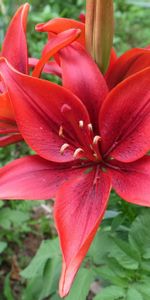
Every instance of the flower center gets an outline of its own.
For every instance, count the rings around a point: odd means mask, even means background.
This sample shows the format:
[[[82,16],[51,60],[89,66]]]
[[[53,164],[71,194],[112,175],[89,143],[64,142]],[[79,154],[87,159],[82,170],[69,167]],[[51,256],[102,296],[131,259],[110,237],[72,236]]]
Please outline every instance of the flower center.
[[[101,137],[98,135],[94,135],[92,123],[87,123],[83,120],[77,120],[79,121],[68,123],[70,123],[70,127],[69,134],[67,129],[66,122],[63,126],[63,124],[60,125],[58,133],[60,137],[64,139],[64,143],[62,145],[60,149],[60,152],[63,156],[68,149],[73,147],[74,152],[73,153],[73,157],[76,159],[83,159],[97,162],[102,160],[102,158],[100,152],[100,147]]]

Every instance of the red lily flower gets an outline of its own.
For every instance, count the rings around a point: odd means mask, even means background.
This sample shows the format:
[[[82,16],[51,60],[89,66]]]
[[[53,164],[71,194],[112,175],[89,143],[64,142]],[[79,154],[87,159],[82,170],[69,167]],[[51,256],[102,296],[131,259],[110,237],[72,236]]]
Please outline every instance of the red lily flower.
[[[6,58],[12,65],[14,67],[19,71],[26,74],[28,73],[28,56],[27,52],[26,33],[26,22],[29,9],[29,5],[26,3],[19,8],[13,18],[8,28],[2,47],[1,56]],[[19,132],[17,125],[15,121],[15,117],[13,111],[9,97],[2,84],[0,81],[0,93],[1,91],[0,98],[0,147],[22,140],[22,136]]]
[[[116,53],[114,49],[112,49],[109,66],[105,75],[105,78],[107,82],[109,89],[111,89],[123,80],[139,71],[140,71],[150,66],[150,48],[148,47],[144,49],[140,48],[134,48],[127,51],[124,54],[117,58],[117,57]],[[48,34],[49,40],[48,44],[50,43],[51,35],[52,34],[57,34],[64,31],[65,30],[71,28],[79,28],[81,31],[80,39],[78,39],[78,43],[79,41],[84,47],[85,45],[85,26],[83,22],[81,22],[71,19],[60,18],[56,18],[45,23],[39,24],[36,26],[36,30],[42,32],[47,32]],[[46,51],[46,47],[48,46],[45,46],[45,53]],[[58,59],[56,65],[58,65]]]
[[[34,58],[28,58],[27,44],[26,37],[26,30],[27,18],[30,4],[26,3],[19,8],[13,18],[9,26],[3,43],[2,48],[1,56],[7,59],[14,68],[20,72],[25,74],[29,74],[29,68],[34,67],[39,63],[39,60]],[[0,147],[5,146],[9,144],[17,142],[22,140],[23,138],[19,131],[18,127],[16,123],[15,117],[11,103],[10,99],[1,81],[0,82],[0,99],[1,103],[0,108]],[[57,51],[69,44],[73,41],[78,38],[80,34],[80,30],[76,29],[72,29],[64,32],[53,39],[54,40],[51,44],[52,51]],[[56,74],[61,77],[61,70],[59,66],[54,62],[47,62],[42,71],[48,73]]]
[[[126,79],[116,86],[112,91],[108,92],[106,83],[97,66],[79,43],[74,44],[60,51],[60,57],[64,87],[59,86],[45,80],[28,76],[17,71],[3,59],[0,60],[0,71],[6,88],[11,100],[19,129],[25,140],[41,157],[36,155],[19,159],[2,168],[0,172],[0,199],[46,199],[55,197],[55,219],[63,255],[63,265],[59,291],[61,296],[65,296],[68,292],[78,269],[91,244],[106,209],[111,187],[126,201],[145,206],[150,206],[150,157],[146,155],[150,148],[150,94],[149,90],[150,78],[150,68],[145,69]]]

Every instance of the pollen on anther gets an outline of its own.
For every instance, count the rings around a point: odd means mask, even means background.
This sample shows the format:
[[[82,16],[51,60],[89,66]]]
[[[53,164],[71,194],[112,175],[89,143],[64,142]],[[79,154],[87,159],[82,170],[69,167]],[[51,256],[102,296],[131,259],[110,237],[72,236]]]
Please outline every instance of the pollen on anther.
[[[64,127],[60,126],[59,131],[59,136],[63,136],[63,128]]]
[[[79,123],[79,127],[82,128],[83,128],[84,124],[83,120],[80,120]]]
[[[97,159],[98,159],[98,155],[95,153],[92,155]]]
[[[96,135],[93,139],[93,144],[97,145],[96,144],[100,141],[101,141],[101,137],[97,135],[97,137]]]
[[[85,151],[81,148],[77,148],[74,153],[73,156],[75,158],[79,155],[77,154],[81,154],[80,153]]]
[[[91,131],[93,131],[93,127],[91,123],[88,124],[88,129]]]
[[[69,147],[69,144],[65,143],[61,146],[60,151],[60,152],[63,156],[65,150]]]
[[[113,157],[109,157],[109,160],[114,160],[114,158]]]

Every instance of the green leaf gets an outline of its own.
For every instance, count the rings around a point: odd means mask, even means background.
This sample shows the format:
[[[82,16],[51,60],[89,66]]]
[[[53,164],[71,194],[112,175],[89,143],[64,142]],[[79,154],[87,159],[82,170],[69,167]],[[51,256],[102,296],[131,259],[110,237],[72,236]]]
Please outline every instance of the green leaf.
[[[139,250],[139,251],[144,258],[150,258],[150,238],[149,221],[150,217],[149,216],[149,212],[145,211],[147,212],[142,215],[138,216],[131,226],[131,230],[129,234],[129,240],[131,245]]]
[[[4,201],[0,200],[0,208],[4,206]]]
[[[74,283],[71,289],[70,294],[64,299],[67,300],[74,300],[72,299],[86,300],[86,298],[88,294],[90,287],[91,284],[94,279],[94,275],[92,271],[88,269],[82,268],[81,268],[78,273]]]
[[[42,276],[44,271],[45,265],[48,259],[52,258],[57,257],[60,255],[60,252],[58,238],[55,238],[57,239],[43,241],[41,244],[41,245],[33,259],[31,261],[28,267],[21,272],[21,276],[22,276],[27,279],[30,278],[41,276]]]
[[[134,288],[132,287],[128,289],[127,293],[126,300],[135,300],[133,299],[138,300],[144,300],[144,299],[140,292],[139,292]]]
[[[42,300],[52,294],[58,289],[58,285],[61,269],[61,257],[54,257],[53,259],[49,259],[46,264],[44,270],[43,278],[43,282],[42,291],[41,291],[39,299]]]
[[[30,300],[34,299],[38,300],[42,300],[55,293],[58,287],[59,275],[60,277],[61,262],[60,257],[55,257],[52,259],[48,259],[46,263],[44,268],[43,275],[39,276],[40,277],[35,277],[29,281],[27,287],[24,292],[23,299],[24,300]]]
[[[6,249],[7,245],[7,243],[2,241],[0,241],[0,253],[1,253]]]
[[[61,298],[56,294],[52,296],[51,299],[52,300],[61,300]]]
[[[122,240],[117,238],[115,238],[113,239],[116,244],[111,251],[109,255],[109,257],[114,257],[121,266],[125,268],[130,270],[134,270],[138,269],[139,265],[138,258],[139,258],[137,252],[133,249],[131,247],[128,242]]]
[[[110,232],[99,230],[94,240],[88,253],[88,257],[90,257],[95,264],[99,264],[99,265],[104,263],[104,257],[109,253],[110,249],[113,249],[114,242],[110,236]]]
[[[144,283],[137,283],[135,286],[136,290],[138,290],[143,296],[144,300],[149,300],[150,298],[149,299],[150,293],[150,283],[149,285],[150,281],[150,278],[148,277],[142,282]]]
[[[109,257],[107,263],[107,264],[112,271],[114,271],[114,272],[116,276],[116,278],[119,278],[124,280],[124,282],[126,282],[127,285],[128,283],[129,278],[133,276],[133,273],[136,271],[132,270],[126,269],[121,266],[117,261],[115,258]]]
[[[111,225],[112,231],[116,231],[123,222],[125,219],[125,217],[122,213],[120,214],[114,218]]]
[[[5,229],[10,229],[12,225],[15,227],[17,227],[21,225],[26,221],[29,219],[29,213],[20,211],[19,210],[15,210],[8,208],[2,208],[0,211],[0,226]]]
[[[127,0],[127,3],[136,5],[142,7],[146,8],[150,8],[150,2],[148,1],[134,0]]]
[[[24,290],[22,300],[32,300],[34,299],[39,300],[39,296],[41,292],[41,291],[43,288],[43,282],[42,277],[37,277],[32,279],[28,282],[27,286],[28,287]]]
[[[150,259],[149,260],[142,260],[140,266],[141,267],[142,271],[145,271],[148,272],[150,274]],[[144,272],[143,273],[144,273]]]
[[[145,247],[143,257],[145,259],[150,259],[150,245],[149,247]]]
[[[4,295],[6,298],[6,300],[14,300],[14,299],[11,288],[10,283],[10,281],[9,274],[8,274],[5,279],[4,286]]]
[[[119,277],[117,273],[116,275],[116,271],[115,269],[111,269],[109,265],[105,265],[107,266],[101,266],[103,267],[96,268],[97,275],[98,275],[100,279],[104,279],[115,285],[123,287],[126,287],[127,283],[127,282],[126,278],[120,277]]]
[[[96,297],[95,296],[93,300],[121,300],[121,299],[123,300],[125,295],[125,291],[124,289],[117,286],[108,286],[110,287],[103,288],[100,293],[100,295],[99,293]],[[131,299],[134,300],[136,299]]]

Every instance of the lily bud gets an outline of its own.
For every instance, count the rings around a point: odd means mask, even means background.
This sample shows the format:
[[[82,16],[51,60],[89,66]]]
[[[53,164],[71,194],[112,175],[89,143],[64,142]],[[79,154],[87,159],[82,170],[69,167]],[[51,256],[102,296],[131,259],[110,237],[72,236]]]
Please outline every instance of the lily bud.
[[[92,56],[102,72],[103,73],[105,73],[107,69],[109,63],[111,50],[113,41],[114,26],[113,7],[113,0],[87,0],[86,3],[86,45],[87,49]]]

